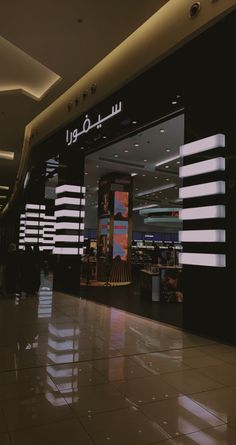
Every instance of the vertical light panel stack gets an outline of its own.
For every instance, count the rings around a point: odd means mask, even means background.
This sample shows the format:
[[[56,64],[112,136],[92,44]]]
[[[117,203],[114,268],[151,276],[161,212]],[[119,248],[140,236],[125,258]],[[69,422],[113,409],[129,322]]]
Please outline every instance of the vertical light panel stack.
[[[51,251],[54,249],[55,243],[55,224],[56,218],[55,216],[45,215],[44,219],[43,236],[43,250]]]
[[[25,214],[22,213],[20,216],[19,233],[19,249],[23,250],[25,245],[25,218],[26,218]]]
[[[41,251],[43,247],[43,232],[45,212],[45,205],[37,204],[26,204],[25,209],[25,244],[38,245]]]
[[[84,242],[84,228],[85,206],[85,187],[81,186],[64,184],[56,188],[55,213],[56,219],[56,223],[55,246],[53,252],[54,254],[67,255],[82,255],[84,250],[83,248]]]
[[[226,236],[225,229],[225,135],[218,134],[213,136],[184,145],[180,147],[180,154],[183,159],[183,167],[180,167],[179,175],[183,180],[183,186],[180,190],[179,196],[183,201],[183,208],[180,212],[180,217],[183,221],[183,231],[180,232],[180,240],[183,244],[183,253],[180,254],[180,262],[185,265],[192,265],[210,267],[226,267],[225,240]]]

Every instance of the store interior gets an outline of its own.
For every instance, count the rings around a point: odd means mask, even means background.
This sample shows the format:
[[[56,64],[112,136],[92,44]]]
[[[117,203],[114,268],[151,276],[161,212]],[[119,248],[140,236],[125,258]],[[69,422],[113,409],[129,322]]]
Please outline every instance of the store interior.
[[[182,249],[178,234],[182,227],[179,214],[182,204],[179,198],[179,189],[181,182],[179,175],[179,168],[181,164],[181,159],[179,155],[179,148],[184,142],[184,114],[180,114],[174,117],[164,120],[140,131],[140,126],[137,121],[133,121],[133,131],[127,138],[109,145],[105,135],[103,135],[105,147],[85,157],[85,167],[84,184],[86,188],[86,203],[84,241],[85,247],[81,267],[81,295],[129,311],[180,326],[182,322],[182,271],[178,256]],[[105,176],[113,173],[131,175],[132,179],[132,214],[131,218],[132,230],[132,239],[129,257],[131,264],[131,274],[128,282],[109,280],[109,276],[103,281],[99,280],[97,268],[98,256],[98,226],[99,180]],[[58,159],[50,159],[47,163],[46,199],[53,205],[57,183],[57,173]]]

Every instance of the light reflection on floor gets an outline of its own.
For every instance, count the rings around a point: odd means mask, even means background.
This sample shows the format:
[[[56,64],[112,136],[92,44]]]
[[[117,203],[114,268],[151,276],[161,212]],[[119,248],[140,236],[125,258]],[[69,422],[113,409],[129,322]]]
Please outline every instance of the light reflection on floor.
[[[38,297],[0,300],[0,445],[41,445],[45,443],[52,445],[105,444],[124,445],[133,443],[139,445],[159,444],[166,445],[236,445],[236,348],[220,344],[182,331],[173,327],[102,305],[52,291],[52,276],[43,277]]]

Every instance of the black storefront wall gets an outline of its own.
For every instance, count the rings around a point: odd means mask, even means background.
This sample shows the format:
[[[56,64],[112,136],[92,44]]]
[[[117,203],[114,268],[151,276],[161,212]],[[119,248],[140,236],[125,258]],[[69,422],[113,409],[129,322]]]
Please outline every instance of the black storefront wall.
[[[236,341],[233,316],[235,307],[234,294],[235,250],[235,218],[233,211],[235,200],[235,107],[235,69],[233,63],[232,43],[236,36],[236,12],[199,36],[169,57],[134,80],[105,101],[88,112],[91,121],[96,121],[98,114],[106,114],[113,104],[123,101],[123,112],[103,125],[100,130],[94,129],[80,138],[68,151],[79,153],[82,146],[85,155],[125,137],[137,133],[142,129],[162,119],[185,111],[185,144],[218,133],[226,134],[226,191],[226,244],[227,268],[184,266],[184,274],[183,278],[184,288],[183,319],[184,328],[193,331],[229,341]],[[66,129],[72,130],[76,127],[82,127],[84,121],[83,117],[62,129],[41,145],[40,152],[45,158],[58,153],[68,152],[65,140]],[[173,106],[172,101],[178,97],[177,104]],[[139,122],[135,127],[132,123],[133,119]]]

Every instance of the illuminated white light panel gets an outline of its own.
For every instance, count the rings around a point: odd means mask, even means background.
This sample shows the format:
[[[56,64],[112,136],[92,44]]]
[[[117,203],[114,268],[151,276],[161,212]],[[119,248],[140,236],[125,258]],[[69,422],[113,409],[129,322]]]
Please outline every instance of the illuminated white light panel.
[[[78,205],[82,204],[82,200],[79,198],[62,197],[61,198],[57,198],[55,201],[55,204],[56,206],[66,204]]]
[[[225,230],[215,230],[211,229],[209,230],[190,230],[180,231],[179,234],[179,240],[182,242],[225,242]]]
[[[179,210],[179,218],[183,220],[207,219],[216,218],[225,218],[225,206],[223,205],[214,205],[210,206],[206,206],[193,208],[188,208]]]
[[[179,260],[180,264],[191,265],[203,266],[216,267],[226,267],[226,255],[222,254],[218,254],[198,253],[189,253],[181,252],[183,253],[179,253]]]
[[[26,204],[25,210],[26,208],[26,210],[31,209],[35,209],[39,210],[37,209],[45,210],[46,206],[45,205],[33,204]]]
[[[79,230],[80,227],[82,229],[79,224],[79,223],[75,222],[77,223],[67,222],[56,222],[56,228],[57,230],[62,229],[66,229]]]
[[[216,182],[212,182],[191,186],[183,187],[179,189],[179,197],[183,199],[196,197],[213,195],[218,194],[225,194],[225,182],[223,181],[214,181]]]
[[[55,238],[55,242],[79,242],[79,236],[73,235],[56,235]]]
[[[187,144],[180,146],[180,156],[183,157],[202,152],[216,148],[221,147],[225,147],[225,135],[221,134],[217,134],[217,135],[212,136]]]
[[[81,186],[66,185],[67,184],[56,187],[56,193],[59,194],[65,192],[71,192],[80,193],[84,191],[82,190],[81,189]],[[86,187],[82,187],[83,190],[83,188],[86,189],[84,188]]]
[[[83,254],[83,248],[77,249],[79,248],[62,247],[55,247],[53,253],[58,254],[67,254],[74,255]]]
[[[68,210],[63,209],[55,211],[55,216],[58,217],[75,217],[77,218],[81,216],[82,217],[83,217],[82,212],[83,211]]]
[[[217,158],[211,159],[204,161],[199,162],[184,166],[179,168],[179,177],[184,178],[193,176],[212,172],[217,171],[224,171],[225,169],[225,160],[222,156]]]

